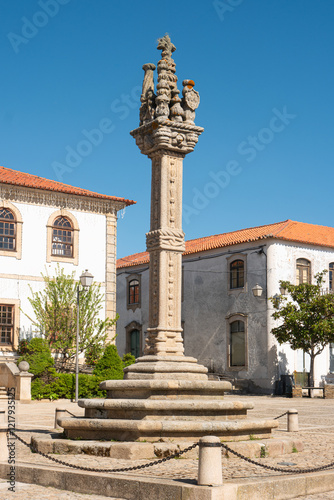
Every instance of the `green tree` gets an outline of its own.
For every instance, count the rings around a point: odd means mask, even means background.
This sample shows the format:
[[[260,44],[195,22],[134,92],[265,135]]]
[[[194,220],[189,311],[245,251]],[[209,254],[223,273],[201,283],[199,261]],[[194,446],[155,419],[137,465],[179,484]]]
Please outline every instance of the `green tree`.
[[[76,353],[77,307],[77,283],[74,277],[74,272],[68,276],[58,265],[55,276],[42,275],[45,287],[42,291],[34,292],[30,286],[31,295],[29,301],[33,309],[35,318],[31,318],[25,313],[36,327],[43,333],[45,338],[54,352],[60,355],[60,371],[64,371],[69,363],[74,360]],[[87,350],[91,350],[100,345],[104,345],[108,334],[107,330],[116,323],[117,317],[113,319],[107,318],[103,320],[99,318],[99,313],[103,306],[103,296],[100,290],[100,285],[93,283],[89,289],[80,292],[79,309],[79,354]]]
[[[277,320],[282,320],[281,325],[272,329],[273,334],[280,344],[288,343],[293,350],[301,349],[310,355],[310,385],[314,387],[314,367],[315,359],[324,349],[327,344],[334,341],[334,294],[323,293],[324,276],[327,271],[324,271],[315,275],[316,284],[311,284],[305,283],[298,285],[294,285],[287,281],[280,281],[280,286],[284,288],[288,293],[288,297],[283,297],[279,300],[276,298],[271,298],[275,311],[272,316]]]

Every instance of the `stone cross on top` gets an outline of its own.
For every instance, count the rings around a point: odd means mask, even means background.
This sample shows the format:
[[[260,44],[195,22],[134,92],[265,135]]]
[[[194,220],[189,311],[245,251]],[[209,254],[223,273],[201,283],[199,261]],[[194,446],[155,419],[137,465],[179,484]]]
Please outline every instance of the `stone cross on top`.
[[[145,373],[145,377],[163,377],[166,372],[178,378],[185,372],[195,373],[202,378],[204,367],[199,368],[194,358],[188,358],[184,356],[181,321],[181,299],[182,257],[185,247],[182,225],[182,184],[183,158],[193,150],[203,129],[194,125],[195,111],[199,104],[199,94],[193,88],[195,83],[191,80],[183,80],[182,100],[179,95],[175,65],[172,55],[176,49],[167,34],[158,40],[158,50],[162,50],[162,58],[157,65],[158,82],[155,91],[154,80],[155,64],[149,63],[142,66],[145,72],[141,97],[140,124],[138,128],[130,132],[142,153],[148,156],[152,162],[151,213],[150,231],[146,235],[147,250],[150,254],[149,283],[149,318],[144,356],[137,359],[136,364],[125,369],[126,378],[141,376]],[[182,370],[175,360],[182,363]]]
[[[178,122],[194,123],[195,115],[195,111],[199,104],[200,100],[198,92],[193,89],[195,83],[191,80],[183,80],[183,100],[179,96],[180,92],[177,87],[177,80],[175,63],[172,58],[172,54],[176,49],[168,34],[158,40],[158,50],[162,50],[162,58],[158,63],[157,67],[158,79],[156,94],[154,92],[154,75],[155,65],[151,63],[142,65],[145,72],[141,97],[140,118],[140,125],[146,124],[156,118],[168,119]]]

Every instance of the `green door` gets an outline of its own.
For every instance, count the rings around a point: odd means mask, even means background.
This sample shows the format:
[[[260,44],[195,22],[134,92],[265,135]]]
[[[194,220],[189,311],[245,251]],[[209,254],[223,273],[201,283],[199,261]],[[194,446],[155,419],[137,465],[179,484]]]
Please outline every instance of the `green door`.
[[[136,358],[140,356],[140,334],[139,330],[136,330],[136,329],[131,332],[130,342],[131,354],[136,357]]]

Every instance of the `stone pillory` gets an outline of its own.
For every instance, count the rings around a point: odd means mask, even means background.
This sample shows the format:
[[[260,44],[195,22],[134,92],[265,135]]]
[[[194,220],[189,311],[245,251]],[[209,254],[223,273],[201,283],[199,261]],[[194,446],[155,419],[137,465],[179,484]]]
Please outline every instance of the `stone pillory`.
[[[105,400],[79,400],[79,406],[85,408],[85,418],[62,418],[57,421],[65,430],[67,437],[74,438],[80,436],[87,439],[114,439],[123,441],[185,439],[195,440],[204,435],[212,434],[228,440],[237,440],[252,434],[259,438],[270,437],[271,430],[279,425],[274,421],[246,421],[247,411],[254,406],[243,403],[223,401],[224,392],[231,390],[231,384],[226,381],[208,381],[207,368],[197,363],[197,359],[184,356],[181,322],[181,275],[182,257],[185,247],[182,226],[182,166],[184,156],[193,150],[203,129],[194,125],[195,111],[199,104],[199,96],[192,80],[183,80],[183,99],[180,98],[172,53],[176,50],[168,35],[158,40],[158,49],[162,51],[162,58],[157,65],[158,79],[156,93],[154,86],[154,64],[145,64],[143,68],[145,72],[141,100],[139,127],[131,132],[141,152],[152,160],[151,214],[150,230],[147,234],[147,248],[150,258],[149,299],[149,325],[144,354],[132,365],[124,369],[124,380],[109,380],[101,383],[100,388],[108,392]]]
[[[141,97],[140,118],[140,126],[131,132],[141,152],[149,157],[152,163],[151,212],[150,230],[147,234],[147,250],[150,255],[149,327],[144,354],[148,355],[183,357],[183,347],[181,321],[181,282],[182,254],[185,248],[182,227],[182,177],[183,159],[185,155],[193,150],[203,129],[194,125],[195,111],[199,104],[199,94],[194,89],[194,82],[190,80],[183,80],[182,100],[179,94],[175,65],[172,55],[176,49],[169,36],[165,36],[158,40],[158,49],[162,51],[162,57],[157,66],[158,81],[155,92],[154,83],[154,75],[155,65],[150,63],[143,66],[145,72]],[[128,371],[127,376],[134,376],[133,368]],[[168,360],[172,363],[176,360]]]

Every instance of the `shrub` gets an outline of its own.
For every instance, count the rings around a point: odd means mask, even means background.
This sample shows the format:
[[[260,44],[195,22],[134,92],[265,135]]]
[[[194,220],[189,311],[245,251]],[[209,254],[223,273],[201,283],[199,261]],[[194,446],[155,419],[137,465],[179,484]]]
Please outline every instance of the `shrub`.
[[[31,389],[32,399],[74,399],[75,395],[75,375],[68,373],[56,373],[55,379],[49,383],[45,384],[39,377],[33,380]],[[83,374],[79,374],[79,398],[97,398],[106,396],[106,391],[101,391],[99,388],[99,383],[103,380],[95,375]]]
[[[34,378],[38,376],[42,376],[47,374],[49,368],[53,367],[54,363],[48,343],[45,339],[39,338],[32,338],[28,344],[23,346],[26,351],[26,353],[19,358],[18,363],[24,360],[28,362],[30,366],[29,372],[34,374]]]
[[[123,365],[124,368],[130,365],[135,363],[135,359],[137,359],[131,353],[128,353],[124,354],[122,359]]]
[[[117,351],[117,347],[114,345],[110,345],[105,348],[103,356],[99,359],[92,373],[101,379],[99,380],[119,379],[123,379],[123,363]]]

